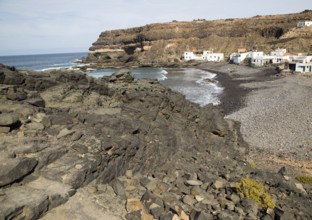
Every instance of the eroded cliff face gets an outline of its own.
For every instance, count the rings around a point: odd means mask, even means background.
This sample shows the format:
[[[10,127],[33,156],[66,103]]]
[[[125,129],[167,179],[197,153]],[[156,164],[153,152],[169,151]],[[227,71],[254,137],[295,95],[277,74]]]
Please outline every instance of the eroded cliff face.
[[[90,48],[88,58],[85,60],[100,63],[105,66],[125,66],[123,65],[153,66],[162,65],[170,63],[176,63],[182,60],[183,51],[192,51],[213,50],[216,52],[223,52],[226,56],[240,48],[255,49],[267,52],[275,48],[287,48],[289,52],[303,52],[312,53],[312,27],[303,28],[296,28],[297,22],[305,20],[312,20],[312,10],[307,10],[297,14],[262,16],[256,16],[251,18],[239,19],[231,19],[208,21],[202,20],[187,22],[181,22],[175,21],[167,23],[146,25],[146,26],[134,28],[108,31],[103,32]]]

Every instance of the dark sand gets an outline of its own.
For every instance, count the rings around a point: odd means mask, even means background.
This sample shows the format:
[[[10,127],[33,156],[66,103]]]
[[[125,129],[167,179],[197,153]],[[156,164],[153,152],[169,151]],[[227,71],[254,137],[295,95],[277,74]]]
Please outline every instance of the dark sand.
[[[275,171],[276,172],[283,166],[287,167],[292,174],[305,173],[312,174],[312,80],[312,76],[299,74],[286,76],[279,76],[274,68],[253,68],[231,64],[221,63],[205,63],[199,65],[198,68],[219,74],[217,79],[224,88],[224,93],[221,98],[221,102],[220,107],[224,110],[226,117],[240,122],[242,135],[250,147],[249,159],[255,162],[257,166]]]
[[[216,74],[217,74],[217,79],[222,87],[225,89],[220,98],[221,103],[218,107],[222,108],[225,114],[228,115],[244,107],[246,107],[245,98],[252,90],[252,89],[240,86],[242,84],[252,82],[262,82],[277,79],[273,76],[276,74],[276,70],[273,68],[250,68],[250,67],[224,63],[203,63],[196,67]]]

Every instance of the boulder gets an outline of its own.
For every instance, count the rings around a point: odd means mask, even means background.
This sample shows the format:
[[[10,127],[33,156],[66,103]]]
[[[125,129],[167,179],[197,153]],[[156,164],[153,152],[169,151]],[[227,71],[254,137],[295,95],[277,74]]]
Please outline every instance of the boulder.
[[[42,123],[36,122],[32,122],[25,125],[27,126],[25,126],[28,130],[39,131],[43,130],[44,129],[44,125]]]
[[[0,133],[5,133],[5,134],[10,132],[11,128],[10,130],[10,127],[0,127]]]
[[[24,83],[25,81],[25,77],[21,74],[15,71],[5,70],[3,74],[0,78],[0,83],[8,85],[20,85]]]
[[[11,113],[4,113],[0,114],[0,126],[4,126],[9,127],[15,124],[19,121],[19,118],[17,114]]]
[[[68,130],[67,128],[63,128],[59,133],[57,136],[58,140],[59,139],[63,137],[65,137],[74,133],[76,132],[72,130]]]
[[[213,218],[213,216],[212,215],[207,213],[203,211],[193,209],[191,212],[190,216],[190,220],[212,220]]]
[[[129,213],[133,212],[140,211],[147,213],[147,210],[143,203],[139,200],[141,199],[135,198],[130,198],[129,200],[128,198],[126,205],[126,209]]]
[[[149,208],[149,212],[152,214],[155,219],[157,219],[164,214],[164,207],[160,206],[159,204],[153,203],[152,203]]]
[[[6,95],[6,96],[8,100],[17,101],[21,101],[26,99],[27,97],[27,93],[26,93],[23,91],[17,91],[19,90],[15,91],[14,89],[9,89]]]
[[[217,180],[213,183],[213,187],[216,189],[220,189],[225,187],[226,183],[226,181],[222,179],[218,179],[220,180]]]
[[[134,79],[134,77],[132,73],[128,70],[124,70],[126,69],[122,70],[121,70],[113,74],[109,79],[110,82],[125,82],[129,83],[133,81]]]
[[[38,107],[43,107],[43,108],[45,107],[45,103],[44,99],[40,98],[42,97],[39,97],[35,98],[27,99],[26,102],[31,105]]]
[[[127,196],[126,195],[125,190],[125,188],[123,184],[120,180],[116,179],[112,182],[112,185],[111,185],[116,195],[123,197]]]
[[[190,205],[190,206],[194,205],[197,201],[195,200],[193,196],[187,195],[186,194],[183,198],[183,202],[186,204]]]
[[[32,158],[24,158],[18,159],[6,158],[0,157],[0,187],[3,186],[14,183],[14,182],[19,180],[23,178],[25,176],[33,171],[38,162],[36,159]]]

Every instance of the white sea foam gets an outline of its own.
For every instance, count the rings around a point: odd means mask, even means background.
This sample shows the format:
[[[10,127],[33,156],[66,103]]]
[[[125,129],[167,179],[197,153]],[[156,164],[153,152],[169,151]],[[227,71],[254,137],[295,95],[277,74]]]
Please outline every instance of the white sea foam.
[[[45,71],[54,70],[65,69],[62,67],[48,67],[50,68],[45,68],[38,70],[41,71]]]
[[[162,75],[156,79],[160,80],[158,81],[162,81],[167,79],[169,78],[164,75]]]
[[[162,68],[161,73],[167,75],[169,73],[165,70],[163,69]]]

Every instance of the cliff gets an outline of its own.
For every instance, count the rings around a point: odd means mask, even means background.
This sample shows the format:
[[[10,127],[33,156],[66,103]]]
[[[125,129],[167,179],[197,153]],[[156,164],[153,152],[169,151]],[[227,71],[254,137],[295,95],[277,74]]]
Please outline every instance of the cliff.
[[[155,66],[181,62],[184,51],[199,51],[212,49],[216,52],[223,52],[226,56],[240,48],[246,48],[249,50],[260,50],[268,52],[275,48],[286,48],[290,53],[301,52],[312,53],[312,27],[300,28],[296,27],[298,21],[307,20],[312,20],[312,10],[307,10],[300,13],[294,14],[259,16],[249,18],[217,20],[210,21],[202,20],[196,20],[189,22],[184,22],[174,21],[167,23],[152,24],[141,27],[126,29],[108,31],[102,32],[96,42],[94,42],[90,48],[86,62],[96,62],[104,66],[113,66],[136,65],[140,66],[149,65]]]

